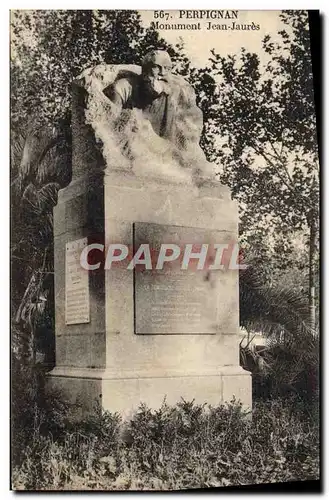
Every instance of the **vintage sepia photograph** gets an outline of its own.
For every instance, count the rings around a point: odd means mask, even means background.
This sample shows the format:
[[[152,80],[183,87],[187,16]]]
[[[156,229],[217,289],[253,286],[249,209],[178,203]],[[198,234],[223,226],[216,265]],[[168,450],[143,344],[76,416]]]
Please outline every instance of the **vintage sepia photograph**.
[[[320,179],[318,66],[314,54],[321,58],[319,11],[294,10],[10,10],[11,392],[11,489],[17,491],[224,491],[260,486],[298,491],[310,487],[320,492],[320,282],[319,207]]]

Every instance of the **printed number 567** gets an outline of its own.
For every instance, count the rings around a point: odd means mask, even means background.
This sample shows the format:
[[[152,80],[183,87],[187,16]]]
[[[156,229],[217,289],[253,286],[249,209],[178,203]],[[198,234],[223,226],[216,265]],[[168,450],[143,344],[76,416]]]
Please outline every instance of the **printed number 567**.
[[[163,10],[157,11],[158,10],[154,11],[154,18],[159,18],[168,20],[169,18],[169,14],[170,16],[169,12],[164,12]]]

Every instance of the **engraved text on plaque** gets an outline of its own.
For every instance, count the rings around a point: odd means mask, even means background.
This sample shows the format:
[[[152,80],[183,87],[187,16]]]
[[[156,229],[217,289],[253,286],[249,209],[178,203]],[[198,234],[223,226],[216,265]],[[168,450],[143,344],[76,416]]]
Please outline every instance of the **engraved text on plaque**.
[[[65,320],[67,325],[79,324],[84,323],[89,323],[90,319],[89,283],[88,271],[82,268],[80,261],[81,252],[88,243],[86,238],[81,239],[69,242],[66,245],[65,272]]]
[[[218,331],[219,313],[219,296],[213,281],[209,281],[207,271],[191,269],[182,270],[178,261],[166,266],[160,270],[147,270],[136,266],[134,278],[135,334],[214,334]],[[157,255],[161,243],[170,243],[179,245],[183,250],[185,243],[200,244],[213,242],[218,237],[218,233],[205,230],[185,227],[142,223],[134,223],[134,244],[137,249],[140,244],[149,243],[152,255]]]

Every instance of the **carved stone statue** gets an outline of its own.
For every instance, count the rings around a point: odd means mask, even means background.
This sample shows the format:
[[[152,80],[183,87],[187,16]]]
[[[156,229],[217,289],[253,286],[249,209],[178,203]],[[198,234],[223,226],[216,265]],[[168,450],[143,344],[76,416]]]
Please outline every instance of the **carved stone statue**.
[[[101,142],[103,155],[105,159],[107,168],[131,170],[137,175],[148,175],[174,179],[178,182],[193,182],[199,184],[205,179],[214,179],[213,166],[207,161],[199,143],[203,125],[202,111],[197,107],[193,88],[182,76],[171,74],[172,64],[169,54],[164,51],[156,50],[146,54],[141,67],[132,65],[100,65],[84,71],[77,81],[88,93],[86,108],[86,121],[93,129],[97,140]]]

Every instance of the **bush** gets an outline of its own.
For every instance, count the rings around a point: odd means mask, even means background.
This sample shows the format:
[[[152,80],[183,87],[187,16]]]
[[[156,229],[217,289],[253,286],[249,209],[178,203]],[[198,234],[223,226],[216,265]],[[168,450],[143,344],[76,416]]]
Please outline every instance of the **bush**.
[[[98,417],[90,418],[75,427],[67,423],[64,427],[49,421],[48,431],[44,426],[36,426],[21,450],[19,463],[13,463],[13,488],[18,489],[48,489],[77,490],[88,489],[111,490],[123,489],[140,490],[165,490],[253,484],[312,479],[317,479],[319,472],[319,439],[317,422],[299,412],[298,406],[293,402],[289,405],[279,400],[268,403],[257,402],[251,416],[243,410],[241,404],[233,400],[231,403],[214,407],[183,401],[172,407],[164,403],[158,411],[152,411],[142,404],[129,422],[123,423],[118,415],[113,415],[107,412]],[[57,429],[55,435],[49,428]]]

